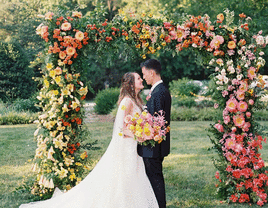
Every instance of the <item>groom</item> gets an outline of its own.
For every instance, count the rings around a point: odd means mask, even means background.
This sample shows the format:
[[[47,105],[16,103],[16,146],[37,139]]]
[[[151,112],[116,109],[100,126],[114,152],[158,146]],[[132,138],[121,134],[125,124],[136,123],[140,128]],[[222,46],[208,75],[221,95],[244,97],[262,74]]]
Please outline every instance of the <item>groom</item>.
[[[165,189],[164,179],[162,169],[162,164],[164,157],[168,155],[170,151],[170,133],[167,132],[166,139],[159,144],[157,144],[153,147],[149,145],[147,146],[138,145],[137,150],[139,155],[143,158],[145,166],[146,173],[150,181],[158,202],[160,208],[166,208],[166,204]],[[171,96],[167,88],[164,84],[161,78],[160,71],[161,73],[161,66],[160,62],[154,59],[150,59],[141,64],[143,77],[146,81],[148,85],[152,85],[150,93],[147,100],[148,100],[146,105],[148,111],[152,116],[156,112],[163,110],[165,115],[165,120],[167,121],[167,125],[170,125],[171,98]]]

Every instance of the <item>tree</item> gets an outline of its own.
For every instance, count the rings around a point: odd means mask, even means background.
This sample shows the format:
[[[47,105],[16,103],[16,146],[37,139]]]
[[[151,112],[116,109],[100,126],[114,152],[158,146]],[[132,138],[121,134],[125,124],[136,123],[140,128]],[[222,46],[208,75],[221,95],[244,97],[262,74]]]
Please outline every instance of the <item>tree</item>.
[[[29,69],[28,65],[29,61],[25,53],[25,50],[16,42],[12,42],[7,43],[3,42],[0,42],[0,99],[7,101],[13,100],[17,98],[29,98],[35,90],[36,85],[32,79],[33,75],[33,71]]]

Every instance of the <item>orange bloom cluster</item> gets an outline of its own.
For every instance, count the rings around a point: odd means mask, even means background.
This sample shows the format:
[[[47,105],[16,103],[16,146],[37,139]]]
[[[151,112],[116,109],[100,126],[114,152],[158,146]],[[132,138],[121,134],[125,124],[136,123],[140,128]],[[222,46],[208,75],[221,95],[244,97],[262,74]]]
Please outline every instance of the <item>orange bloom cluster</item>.
[[[88,33],[79,31],[80,30],[73,29],[73,32],[75,32],[75,37],[67,36],[61,36],[61,29],[54,29],[53,34],[53,38],[57,40],[54,42],[54,46],[49,46],[49,50],[48,53],[57,53],[59,54],[59,58],[66,64],[72,65],[71,64],[73,63],[71,59],[71,58],[75,58],[78,56],[77,51],[83,47],[83,45],[87,45],[89,40]],[[68,22],[66,22],[62,24],[66,24]]]

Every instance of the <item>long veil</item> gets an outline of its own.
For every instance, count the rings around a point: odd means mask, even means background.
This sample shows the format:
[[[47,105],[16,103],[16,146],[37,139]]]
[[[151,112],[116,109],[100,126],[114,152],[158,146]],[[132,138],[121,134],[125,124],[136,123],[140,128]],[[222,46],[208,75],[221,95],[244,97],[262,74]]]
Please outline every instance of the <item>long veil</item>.
[[[124,98],[119,105],[114,125],[112,139],[106,151],[100,160],[94,168],[81,182],[66,193],[61,193],[60,191],[56,191],[52,198],[48,200],[30,203],[21,205],[20,208],[90,208],[103,208],[107,207],[112,208],[136,208],[147,207],[154,208],[158,207],[156,199],[149,181],[146,175],[144,165],[142,159],[137,154],[137,142],[132,138],[124,138],[119,135],[123,127],[124,117],[124,106],[128,98]]]

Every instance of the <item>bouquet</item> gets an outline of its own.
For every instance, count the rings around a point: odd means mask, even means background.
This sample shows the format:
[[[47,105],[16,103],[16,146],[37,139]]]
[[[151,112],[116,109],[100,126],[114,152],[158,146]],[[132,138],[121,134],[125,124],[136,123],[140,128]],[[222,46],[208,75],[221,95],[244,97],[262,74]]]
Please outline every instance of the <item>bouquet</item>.
[[[134,137],[134,139],[138,141],[139,143],[140,144],[145,146],[149,144],[153,145],[154,147],[156,143],[161,143],[166,138],[166,134],[170,131],[170,126],[166,126],[166,122],[164,118],[164,113],[162,110],[158,112],[160,113],[154,113],[156,114],[152,115],[146,111],[144,111],[140,114],[136,112],[133,118],[131,115],[127,115],[124,120],[128,129],[133,133]]]

